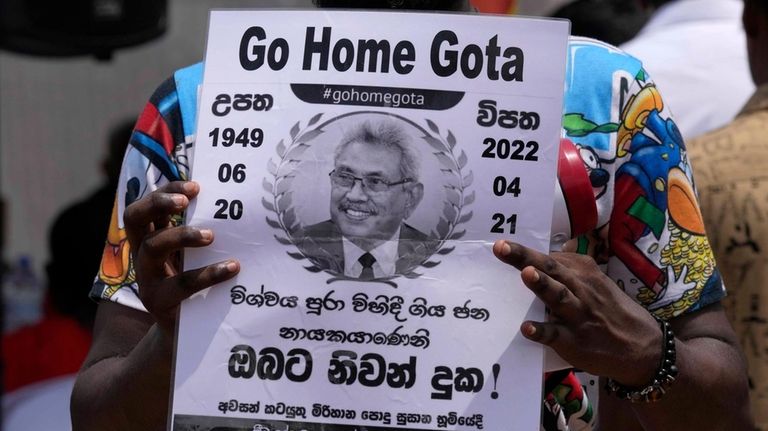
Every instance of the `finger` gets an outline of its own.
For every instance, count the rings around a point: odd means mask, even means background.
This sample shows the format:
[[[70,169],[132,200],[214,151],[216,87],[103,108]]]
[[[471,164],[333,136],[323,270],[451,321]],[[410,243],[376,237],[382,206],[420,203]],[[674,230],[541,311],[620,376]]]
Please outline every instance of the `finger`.
[[[214,238],[213,233],[210,229],[203,229],[187,226],[179,226],[153,232],[146,235],[142,245],[136,256],[137,275],[141,275],[142,280],[155,280],[164,278],[168,275],[166,265],[175,253],[187,247],[202,247],[211,244]]]
[[[142,292],[143,296],[150,298],[147,302],[152,304],[154,313],[175,312],[176,307],[185,299],[195,293],[231,278],[239,272],[240,266],[238,260],[228,260],[196,269],[183,272],[173,277],[166,279],[162,285],[150,292]]]
[[[571,321],[581,318],[581,301],[564,285],[545,274],[540,272],[530,265],[521,271],[521,277],[524,283],[550,310],[553,315],[566,321]]]
[[[179,213],[188,206],[189,200],[195,197],[199,191],[199,184],[192,182],[176,181],[164,185],[151,193],[134,202],[125,209],[124,220],[127,227],[143,226],[147,225],[153,221]]]
[[[548,275],[557,281],[567,286],[572,292],[578,296],[578,292],[579,280],[569,268],[559,262],[557,253],[551,256],[510,241],[500,240],[494,243],[493,248],[494,254],[501,260],[515,267],[520,270],[528,266],[533,266],[541,272]]]
[[[158,189],[160,192],[170,194],[181,202],[183,203],[182,211],[186,209],[189,205],[190,200],[198,195],[199,191],[199,183],[178,181],[169,184]],[[172,213],[164,213],[152,221],[153,229],[157,230],[171,226],[175,226],[172,220],[173,215],[182,212],[180,211]],[[181,187],[181,193],[178,193],[179,184]],[[182,198],[186,196],[186,201]]]
[[[199,191],[199,186],[193,182],[176,181],[165,185],[128,206],[125,210],[123,217],[128,238],[132,251],[137,252],[145,235],[154,230],[167,226],[167,222],[173,214],[179,214],[188,206],[189,200],[196,196]],[[156,222],[159,226],[152,226]]]
[[[573,345],[572,336],[567,326],[561,324],[549,322],[542,322],[524,321],[521,325],[520,329],[523,336],[532,341],[551,347],[561,355]]]
[[[152,230],[158,230],[172,226],[171,220],[172,216],[169,214],[165,214],[154,220],[151,223]]]
[[[562,247],[560,251],[565,252],[572,253],[576,253],[578,249],[579,242],[578,239],[571,239],[566,242]]]

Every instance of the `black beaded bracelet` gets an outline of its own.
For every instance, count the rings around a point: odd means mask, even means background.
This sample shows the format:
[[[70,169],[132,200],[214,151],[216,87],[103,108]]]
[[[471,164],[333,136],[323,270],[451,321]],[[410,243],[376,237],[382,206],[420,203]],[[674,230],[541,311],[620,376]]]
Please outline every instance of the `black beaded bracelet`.
[[[678,373],[676,362],[675,337],[668,322],[652,314],[659,324],[663,335],[662,344],[663,348],[661,361],[658,369],[651,383],[643,388],[636,388],[628,387],[616,382],[612,379],[608,379],[604,389],[610,393],[614,393],[618,398],[637,403],[643,402],[644,403],[655,402],[661,399],[674,381]]]

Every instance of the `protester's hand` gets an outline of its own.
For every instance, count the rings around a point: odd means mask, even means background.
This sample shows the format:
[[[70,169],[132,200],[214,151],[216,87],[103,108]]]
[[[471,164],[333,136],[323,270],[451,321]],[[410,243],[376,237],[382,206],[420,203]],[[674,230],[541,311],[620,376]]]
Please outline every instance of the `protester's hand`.
[[[135,270],[139,297],[150,314],[154,317],[160,328],[167,334],[173,334],[179,303],[194,293],[230,278],[239,271],[239,263],[234,260],[228,260],[197,269],[180,272],[179,261],[179,254],[184,247],[202,247],[213,243],[213,234],[211,230],[185,226],[172,226],[171,217],[183,212],[199,191],[198,183],[177,181],[169,183],[128,206],[124,213],[124,221]]]
[[[494,254],[501,260],[519,269],[524,283],[550,310],[550,320],[546,322],[523,321],[520,330],[526,338],[552,347],[560,356],[576,367],[596,375],[611,378],[625,385],[637,387],[647,385],[653,377],[661,359],[662,335],[658,323],[645,309],[635,302],[601,271],[591,257],[572,253],[556,252],[549,256],[518,244],[506,241],[497,241],[493,248]]]

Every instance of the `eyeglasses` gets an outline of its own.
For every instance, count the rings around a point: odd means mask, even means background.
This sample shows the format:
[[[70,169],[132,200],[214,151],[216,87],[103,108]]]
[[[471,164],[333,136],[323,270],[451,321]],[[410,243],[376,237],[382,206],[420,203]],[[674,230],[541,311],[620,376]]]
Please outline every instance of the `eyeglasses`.
[[[360,181],[363,188],[372,192],[380,192],[387,191],[390,187],[414,181],[410,177],[396,182],[389,182],[381,177],[371,176],[358,177],[349,173],[333,170],[329,173],[332,183],[337,186],[347,188],[353,188],[356,181]]]

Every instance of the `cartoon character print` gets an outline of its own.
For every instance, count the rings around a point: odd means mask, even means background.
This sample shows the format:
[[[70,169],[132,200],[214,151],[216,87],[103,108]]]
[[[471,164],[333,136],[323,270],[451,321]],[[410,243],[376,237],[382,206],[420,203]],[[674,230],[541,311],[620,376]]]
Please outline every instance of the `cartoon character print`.
[[[595,133],[616,134],[616,159],[602,159],[593,148],[576,143],[592,183],[596,200],[604,196],[611,174],[602,166],[614,163],[620,164],[614,175],[614,206],[608,225],[596,231],[605,235],[612,255],[619,259],[642,285],[636,292],[637,299],[663,317],[678,315],[696,304],[707,285],[719,283],[712,252],[707,239],[694,188],[689,176],[690,169],[683,140],[673,120],[662,116],[664,104],[654,84],[643,82],[646,74],[642,71],[635,77],[642,89],[628,99],[622,110],[618,123],[595,124],[581,114],[567,114],[565,120],[567,136],[577,138]],[[689,287],[677,301],[662,302],[671,277],[682,281]],[[595,247],[596,239],[583,236],[578,241],[577,251],[586,252]],[[650,242],[648,249],[640,249]],[[658,251],[660,243],[666,244]]]
[[[596,201],[604,195],[607,190],[608,184],[610,180],[610,174],[607,169],[603,169],[603,164],[613,163],[613,160],[604,159],[599,156],[596,150],[591,147],[577,144],[580,156],[586,168],[587,172],[593,191]]]
[[[103,298],[109,298],[113,296],[119,287],[133,282],[135,277],[129,272],[130,264],[130,253],[127,242],[127,236],[120,220],[118,220],[118,198],[116,198],[113,208],[107,235],[107,240],[105,244],[99,269],[97,282],[101,285],[103,290],[102,295]]]
[[[162,86],[146,106],[138,120],[123,161],[121,179],[118,188],[98,276],[94,284],[94,294],[103,299],[136,304],[135,277],[131,255],[122,216],[126,207],[166,182],[187,178],[185,160],[176,160],[175,154],[183,154],[184,137],[174,136],[167,122],[176,120],[178,108],[177,97],[171,82]],[[178,224],[182,219],[178,215],[172,222]]]
[[[666,179],[672,168],[680,165],[682,158],[682,139],[671,119],[663,120],[658,112],[664,107],[654,86],[646,86],[628,102],[622,115],[617,144],[617,157],[629,156],[629,160],[623,163],[616,173],[615,186],[615,207],[611,218],[610,241],[611,248],[615,254],[634,274],[642,283],[657,295],[662,295],[668,281],[663,269],[636,245],[637,241],[651,233],[658,241],[665,230],[668,186]]]
[[[629,100],[622,114],[617,145],[617,157],[630,157],[616,172],[615,192],[616,196],[609,237],[612,251],[643,284],[636,296],[641,303],[651,306],[663,297],[669,282],[669,271],[674,278],[690,286],[679,300],[654,310],[659,315],[668,318],[690,309],[698,300],[707,283],[716,281],[714,257],[705,232],[703,220],[694,188],[689,176],[690,170],[682,137],[673,120],[661,117],[663,102],[654,85],[650,84]],[[658,263],[651,260],[658,243],[652,244],[646,254],[641,251],[637,241],[651,234],[658,242],[664,233],[666,227],[669,237],[661,251]]]

